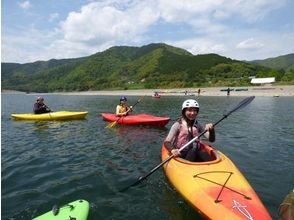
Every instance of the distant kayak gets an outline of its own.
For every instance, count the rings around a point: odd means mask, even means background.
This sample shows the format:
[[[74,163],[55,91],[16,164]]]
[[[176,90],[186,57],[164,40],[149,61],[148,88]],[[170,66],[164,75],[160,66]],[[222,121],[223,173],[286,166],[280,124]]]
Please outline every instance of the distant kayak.
[[[151,96],[154,98],[160,98],[162,96],[157,92],[153,92],[155,93]]]
[[[89,112],[77,112],[63,111],[59,111],[57,112],[53,112],[41,114],[26,113],[22,114],[11,114],[11,117],[16,120],[35,120],[39,121],[44,120],[67,120],[84,119],[88,113]]]
[[[170,182],[189,204],[206,219],[221,220],[227,219],[228,220],[254,219],[265,220],[272,219],[259,198],[245,178],[229,158],[220,152],[208,145],[201,143],[200,146],[200,152],[208,152],[207,160],[204,162],[192,162],[179,158],[174,158],[172,159],[164,165],[164,171]],[[169,157],[169,151],[162,145],[162,162]]]
[[[60,207],[56,206],[57,205],[53,206],[52,210],[35,218],[32,219],[34,220],[68,220],[72,219],[77,220],[87,220],[88,215],[89,211],[89,203],[85,200],[77,200],[75,201],[67,204]]]
[[[168,117],[159,117],[147,114],[134,114],[126,116],[120,117],[116,116],[116,114],[108,113],[103,113],[101,114],[104,120],[111,122],[117,121],[118,124],[133,125],[147,125],[161,127],[165,126],[169,121],[171,119]]]

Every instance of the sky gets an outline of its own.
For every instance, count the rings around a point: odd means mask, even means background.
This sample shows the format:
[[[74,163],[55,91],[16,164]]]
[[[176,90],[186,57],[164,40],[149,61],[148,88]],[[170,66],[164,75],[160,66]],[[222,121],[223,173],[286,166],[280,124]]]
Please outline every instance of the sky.
[[[1,62],[28,63],[43,60],[84,57],[103,51],[113,46],[135,46],[140,47],[152,43],[165,43],[169,45],[185,49],[195,55],[213,53],[230,58],[240,60],[249,60],[264,59],[294,53],[294,0],[288,0],[82,0],[1,0]]]

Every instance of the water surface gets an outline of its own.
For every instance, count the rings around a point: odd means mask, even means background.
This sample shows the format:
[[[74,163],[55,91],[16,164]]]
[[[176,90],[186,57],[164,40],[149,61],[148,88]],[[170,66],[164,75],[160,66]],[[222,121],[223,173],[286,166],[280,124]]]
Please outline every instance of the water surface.
[[[160,163],[160,150],[162,142],[172,124],[180,114],[181,104],[187,97],[164,97],[157,99],[147,97],[134,108],[136,113],[146,113],[162,116],[170,116],[172,120],[165,128],[157,128],[137,126],[117,126],[111,130],[104,127],[108,124],[101,118],[100,113],[114,111],[119,98],[114,96],[91,96],[45,95],[45,101],[53,110],[88,111],[87,120],[40,122],[16,121],[10,119],[10,114],[30,112],[35,99],[35,95],[15,94],[2,94],[2,145],[1,149],[2,201],[2,219],[31,219],[51,209],[54,204],[62,204],[82,198],[90,202],[90,211],[89,220],[102,219],[156,219],[168,220],[201,219],[169,184],[161,168],[150,176],[147,181],[122,193],[117,191],[132,183]],[[294,142],[293,97],[257,97],[245,108],[234,113],[216,127],[217,140],[213,145],[227,155],[242,172],[260,197],[274,219],[277,219],[277,208],[288,192],[294,188]],[[220,119],[225,112],[235,107],[245,97],[199,97],[200,109],[199,121],[202,123],[215,122]],[[128,97],[131,105],[140,97]]]

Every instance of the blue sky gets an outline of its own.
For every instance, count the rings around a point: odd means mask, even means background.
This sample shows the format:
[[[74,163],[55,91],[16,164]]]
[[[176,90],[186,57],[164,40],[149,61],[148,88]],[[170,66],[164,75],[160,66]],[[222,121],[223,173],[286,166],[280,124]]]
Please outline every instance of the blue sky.
[[[194,54],[216,53],[233,59],[246,60],[263,59],[287,54],[294,53],[294,0],[288,0],[157,0],[41,0],[2,0],[1,5],[1,61],[23,63],[32,62],[42,60],[83,57],[105,50],[113,46],[141,46],[149,44],[162,42],[177,47],[183,48]]]

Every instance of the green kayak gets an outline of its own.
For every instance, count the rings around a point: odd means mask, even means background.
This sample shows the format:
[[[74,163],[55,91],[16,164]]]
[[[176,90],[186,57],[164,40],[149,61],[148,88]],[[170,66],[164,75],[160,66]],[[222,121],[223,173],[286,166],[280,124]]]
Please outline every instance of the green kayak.
[[[52,210],[33,219],[34,220],[67,220],[71,219],[78,220],[87,220],[88,215],[89,211],[89,203],[85,200],[80,199],[70,203],[64,205],[60,207],[59,207],[55,205],[53,206]]]

